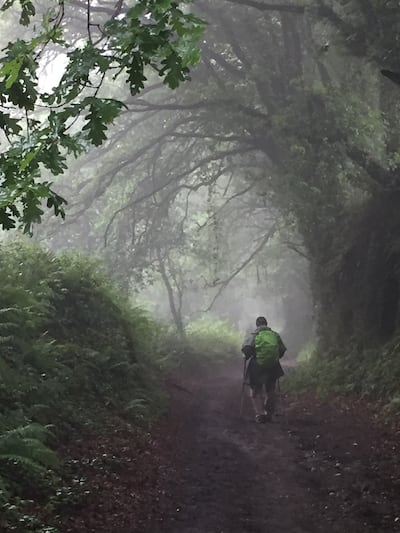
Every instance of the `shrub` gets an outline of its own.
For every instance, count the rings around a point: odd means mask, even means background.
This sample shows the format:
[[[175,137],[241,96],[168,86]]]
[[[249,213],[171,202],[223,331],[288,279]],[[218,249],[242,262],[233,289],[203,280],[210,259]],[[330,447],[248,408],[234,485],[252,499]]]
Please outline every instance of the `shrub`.
[[[184,338],[179,339],[176,334],[176,331],[171,327],[161,325],[158,329],[159,333],[159,344],[157,349],[155,350],[158,355],[157,361],[161,368],[166,369],[174,369],[178,367],[182,369],[191,370],[203,368],[213,363],[218,363],[226,361],[240,353],[241,337],[239,332],[228,322],[219,320],[215,320],[207,317],[190,323],[186,326]]]
[[[213,361],[225,361],[240,351],[240,335],[226,322],[204,319],[188,324],[184,340],[178,341],[176,334],[167,326],[153,322],[142,308],[131,306],[126,297],[116,290],[105,274],[100,263],[77,254],[54,255],[35,246],[19,242],[11,244],[0,244],[0,397],[0,528],[24,532],[46,530],[34,514],[34,504],[26,498],[27,493],[34,494],[36,505],[55,500],[58,478],[52,471],[57,467],[57,459],[48,446],[56,447],[72,427],[77,429],[99,427],[112,415],[126,416],[138,424],[145,425],[165,407],[165,400],[156,366],[179,365],[188,368],[199,368]]]
[[[57,256],[32,245],[19,242],[0,246],[0,266],[2,273],[0,280],[0,515],[9,528],[26,532],[37,529],[36,519],[26,510],[24,487],[32,489],[36,498],[53,490],[54,477],[50,470],[56,466],[56,458],[45,442],[48,438],[54,447],[71,427],[101,426],[104,418],[115,412],[143,424],[160,409],[162,403],[150,356],[157,340],[154,324],[142,309],[131,307],[126,298],[115,289],[105,275],[99,263],[79,255],[64,254]],[[52,436],[45,429],[46,424],[52,426]]]
[[[400,337],[396,336],[382,347],[371,347],[367,349],[362,349],[354,343],[348,345],[346,351],[338,347],[333,347],[326,353],[316,350],[309,359],[299,365],[294,371],[290,373],[286,382],[286,388],[296,391],[313,391],[320,395],[325,396],[332,394],[350,394],[370,398],[387,404],[386,412],[394,414],[399,412],[398,407],[400,392]]]
[[[299,353],[297,359],[298,362],[305,362],[310,360],[317,349],[317,343],[315,339],[310,339],[305,345]]]
[[[240,353],[241,339],[240,333],[228,322],[209,318],[205,318],[189,323],[185,330],[189,355],[196,357],[204,358],[210,360],[225,360],[233,357]]]

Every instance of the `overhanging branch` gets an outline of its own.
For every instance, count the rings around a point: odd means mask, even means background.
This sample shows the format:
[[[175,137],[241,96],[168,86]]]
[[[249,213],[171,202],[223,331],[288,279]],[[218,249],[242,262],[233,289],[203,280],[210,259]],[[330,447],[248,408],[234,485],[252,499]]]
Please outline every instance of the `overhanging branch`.
[[[283,4],[263,3],[262,1],[254,0],[225,0],[231,3],[251,7],[261,11],[275,11],[289,13],[293,13],[302,15],[305,11],[305,6],[300,5],[288,4]]]
[[[251,263],[251,262],[264,247],[272,236],[274,235],[278,225],[276,222],[270,229],[259,244],[246,260],[242,262],[240,266],[226,279],[218,283],[219,288],[216,294],[207,309],[204,310],[204,312],[209,312],[223,291],[236,276],[247,266]]]
[[[244,154],[254,150],[254,147],[243,147],[234,149],[213,153],[199,161],[195,165],[181,173],[173,175],[164,182],[150,191],[145,193],[129,202],[114,212],[106,228],[104,239],[105,246],[107,246],[109,232],[117,216],[129,208],[131,208],[149,198],[155,194],[163,190],[172,183],[188,177],[197,170],[209,163],[222,160],[227,157],[237,155]]]

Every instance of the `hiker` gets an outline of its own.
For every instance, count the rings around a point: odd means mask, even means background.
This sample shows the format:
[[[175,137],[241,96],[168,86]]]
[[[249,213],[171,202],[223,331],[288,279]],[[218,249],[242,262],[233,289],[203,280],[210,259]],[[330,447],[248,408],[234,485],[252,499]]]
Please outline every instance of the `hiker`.
[[[280,362],[280,358],[285,354],[286,348],[279,335],[270,328],[265,317],[260,316],[256,320],[256,329],[245,340],[242,347],[242,351],[248,363],[245,378],[249,382],[251,393],[251,397],[256,416],[257,423],[264,423],[272,420],[275,407],[275,393],[277,380],[284,375]]]

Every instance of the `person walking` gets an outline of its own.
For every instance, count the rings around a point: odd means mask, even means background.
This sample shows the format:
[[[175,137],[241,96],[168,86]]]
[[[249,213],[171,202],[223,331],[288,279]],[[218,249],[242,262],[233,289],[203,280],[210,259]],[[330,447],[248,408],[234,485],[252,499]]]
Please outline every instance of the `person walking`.
[[[256,329],[249,335],[245,339],[242,348],[242,352],[248,363],[245,378],[249,380],[251,397],[257,423],[271,422],[275,410],[276,398],[276,388],[277,382],[284,374],[280,361],[287,350],[279,334],[268,327],[268,323],[265,317],[260,316],[256,320]]]

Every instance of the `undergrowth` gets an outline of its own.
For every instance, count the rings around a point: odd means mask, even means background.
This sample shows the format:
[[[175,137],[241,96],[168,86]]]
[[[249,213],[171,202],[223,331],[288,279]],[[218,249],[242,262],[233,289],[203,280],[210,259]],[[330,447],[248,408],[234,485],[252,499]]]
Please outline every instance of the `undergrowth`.
[[[167,328],[161,331],[161,336],[162,346],[158,352],[162,354],[159,360],[160,366],[164,369],[179,369],[187,371],[205,369],[215,363],[225,362],[234,357],[237,357],[240,352],[241,340],[240,333],[229,322],[207,317],[191,322],[186,326],[183,338],[178,339],[174,330]]]
[[[101,427],[103,419],[115,413],[126,417],[138,424],[147,425],[165,404],[150,357],[156,342],[155,325],[142,309],[131,307],[128,302],[110,283],[97,263],[86,258],[66,254],[57,256],[30,245],[15,243],[0,246],[0,409],[0,531],[40,531],[43,525],[33,511],[33,503],[45,506],[58,483],[60,471],[56,456],[53,451],[71,430],[94,429]]]
[[[290,372],[285,385],[287,389],[298,392],[316,392],[319,396],[340,395],[350,395],[368,398],[385,404],[385,412],[392,414],[400,414],[400,334],[382,347],[372,347],[368,349],[362,349],[354,343],[343,349],[333,347],[328,351],[323,353],[317,348],[312,353],[310,357],[300,362],[296,369]]]
[[[45,518],[56,516],[60,508],[75,498],[74,489],[66,485],[63,470],[54,451],[70,433],[100,430],[104,422],[117,415],[146,429],[166,406],[166,399],[160,384],[160,370],[181,368],[193,370],[238,353],[240,345],[238,334],[225,322],[201,320],[187,326],[184,338],[179,340],[174,331],[150,318],[142,308],[132,306],[107,278],[99,263],[81,256],[68,254],[55,255],[34,246],[19,242],[0,245],[0,415],[0,531],[57,533],[57,528]]]
[[[317,348],[316,341],[315,339],[311,339],[305,344],[299,353],[297,359],[297,361],[301,363],[309,361],[313,356]]]

